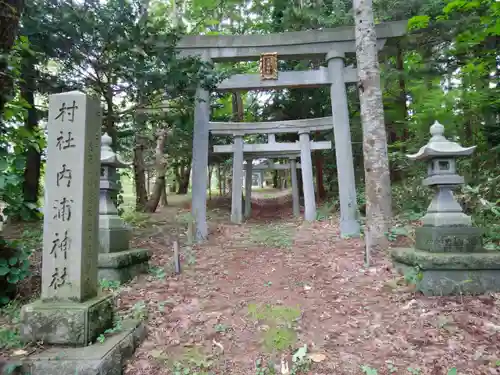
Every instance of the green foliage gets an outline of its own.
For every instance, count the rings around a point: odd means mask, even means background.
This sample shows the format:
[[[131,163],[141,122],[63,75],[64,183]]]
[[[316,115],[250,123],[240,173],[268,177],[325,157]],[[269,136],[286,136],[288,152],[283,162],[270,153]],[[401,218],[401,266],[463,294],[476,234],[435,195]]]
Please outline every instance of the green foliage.
[[[251,227],[248,241],[255,244],[261,245],[272,248],[285,249],[291,249],[293,242],[293,228],[289,226],[283,225],[274,225],[267,224],[263,225],[259,225]]]
[[[266,363],[260,358],[255,361],[255,375],[275,375],[276,373],[274,366],[274,364],[271,360]]]
[[[360,366],[364,374],[369,375],[377,375],[378,373],[378,371],[377,370],[366,365],[361,365],[363,366]]]
[[[152,276],[158,279],[162,280],[166,278],[166,273],[165,268],[161,267],[150,267],[149,272]]]
[[[20,246],[18,241],[8,241],[0,237],[0,252],[5,255],[0,259],[0,285],[2,285],[2,290],[0,293],[0,306],[8,303],[12,295],[16,288],[16,285],[30,274],[30,266],[29,257],[31,253],[25,250]]]
[[[145,213],[135,211],[131,209],[125,209],[122,214],[121,216],[123,220],[131,226],[135,228],[143,228],[148,226],[149,224],[150,215],[149,215]]]
[[[404,278],[407,284],[412,285],[418,285],[421,280],[422,280],[423,276],[423,274],[421,270],[418,266],[410,268],[409,268],[405,271],[404,276]]]
[[[264,348],[269,351],[278,351],[278,352],[289,349],[297,340],[297,335],[295,331],[291,329],[284,327],[270,327],[264,334],[263,340]]]
[[[29,219],[42,216],[35,204],[24,202],[22,186],[24,177],[25,164],[26,160],[24,151],[28,146],[40,151],[46,146],[42,132],[30,132],[24,126],[20,126],[25,120],[29,104],[21,96],[17,90],[15,95],[7,102],[3,111],[0,115],[0,123],[2,127],[0,134],[0,200],[6,204],[3,212],[4,216],[18,217],[22,219]],[[12,79],[16,81],[21,79],[21,55],[32,53],[26,37],[19,37],[16,42],[8,60],[9,67],[8,71]]]
[[[99,280],[99,284],[102,290],[107,291],[114,291],[118,290],[120,286],[120,282],[118,281],[104,279],[100,279],[102,280]]]
[[[286,306],[263,305],[249,304],[248,309],[250,316],[254,319],[266,323],[266,328],[263,333],[263,344],[265,349],[271,352],[274,351],[282,351],[288,349],[293,346],[297,339],[297,335],[293,327],[295,321],[299,319],[301,315],[300,309]]]
[[[97,342],[102,343],[105,341],[108,336],[121,332],[123,328],[121,319],[117,319],[114,323],[113,327],[105,330],[104,333],[100,334],[97,338]]]
[[[11,349],[21,347],[22,345],[19,334],[18,327],[20,315],[20,311],[21,307],[20,303],[16,301],[12,301],[0,308],[0,315],[8,323],[0,328],[0,349]]]

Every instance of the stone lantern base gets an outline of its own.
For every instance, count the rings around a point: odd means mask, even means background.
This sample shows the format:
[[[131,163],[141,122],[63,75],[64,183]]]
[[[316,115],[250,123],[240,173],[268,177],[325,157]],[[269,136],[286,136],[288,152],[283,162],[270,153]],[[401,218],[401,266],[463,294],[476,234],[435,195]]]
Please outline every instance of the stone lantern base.
[[[460,295],[475,295],[500,291],[500,252],[488,251],[474,247],[475,252],[466,252],[448,251],[452,248],[442,247],[440,252],[436,245],[432,249],[424,250],[412,248],[397,248],[393,250],[391,255],[396,269],[403,274],[416,271],[416,289],[429,296]],[[455,246],[452,250],[457,250],[461,248]],[[422,242],[421,237],[417,242]],[[460,228],[464,230],[469,228]]]
[[[131,249],[112,253],[100,253],[98,260],[98,279],[101,280],[116,281],[122,284],[129,281],[140,274],[148,272],[150,255],[149,251],[145,249]]]

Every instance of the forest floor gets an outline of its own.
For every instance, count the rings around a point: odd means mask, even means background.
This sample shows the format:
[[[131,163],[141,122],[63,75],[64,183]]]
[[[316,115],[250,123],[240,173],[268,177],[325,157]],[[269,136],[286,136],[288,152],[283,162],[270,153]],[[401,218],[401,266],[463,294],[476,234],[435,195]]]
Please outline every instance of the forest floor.
[[[118,310],[122,314],[144,319],[149,334],[125,368],[125,375],[203,374],[242,375],[287,374],[280,363],[288,363],[289,374],[328,375],[373,374],[403,374],[446,374],[454,366],[460,374],[500,374],[500,294],[477,297],[425,297],[418,294],[392,268],[387,254],[376,254],[370,269],[363,266],[364,243],[359,239],[341,239],[335,219],[308,224],[292,218],[289,196],[274,197],[270,192],[255,193],[251,218],[241,226],[228,224],[230,202],[223,197],[209,201],[210,239],[202,245],[187,246],[185,236],[189,214],[189,205],[180,201],[152,215],[135,218],[134,247],[149,248],[153,254],[150,273],[116,289]],[[177,239],[181,244],[182,274],[174,275],[172,262],[172,242]]]

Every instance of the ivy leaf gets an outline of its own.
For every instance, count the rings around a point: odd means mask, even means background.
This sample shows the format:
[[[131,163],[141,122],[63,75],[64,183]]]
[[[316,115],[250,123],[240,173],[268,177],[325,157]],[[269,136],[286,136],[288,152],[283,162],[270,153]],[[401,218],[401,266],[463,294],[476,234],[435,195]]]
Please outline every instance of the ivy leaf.
[[[447,375],[457,375],[457,370],[456,368],[452,368],[449,370],[448,371]]]
[[[305,345],[298,349],[293,356],[292,359],[293,363],[298,362],[304,359],[307,354],[307,346],[305,343]]]
[[[10,272],[10,268],[4,266],[0,266],[0,276],[4,276],[8,274]]]
[[[16,257],[11,257],[9,260],[9,264],[12,266],[16,265],[17,261],[18,263],[18,258]]]
[[[17,274],[9,273],[9,275],[7,277],[7,281],[12,284],[16,284],[20,279],[18,275]]]

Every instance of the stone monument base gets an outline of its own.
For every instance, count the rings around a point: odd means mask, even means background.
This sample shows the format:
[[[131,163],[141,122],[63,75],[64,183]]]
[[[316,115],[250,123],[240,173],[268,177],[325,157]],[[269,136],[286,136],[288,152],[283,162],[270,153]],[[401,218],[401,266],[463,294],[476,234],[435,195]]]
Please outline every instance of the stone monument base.
[[[21,369],[20,373],[34,375],[122,375],[125,360],[132,355],[139,344],[145,338],[146,332],[144,325],[137,321],[124,321],[120,332],[114,334],[106,337],[102,343],[95,343],[91,345],[77,348],[57,347],[52,347],[38,354],[34,354],[19,362]]]
[[[482,241],[482,232],[480,228],[474,227],[444,226],[440,227],[424,226],[415,229],[415,248],[432,252],[447,252],[456,253],[479,252],[483,252]]]
[[[417,290],[428,296],[461,295],[475,295],[500,291],[500,252],[453,253],[449,252],[438,253],[419,250],[412,248],[394,248],[391,254],[396,270],[404,274],[417,268],[419,273],[417,277]]]
[[[107,329],[112,328],[114,316],[114,301],[112,295],[102,295],[80,303],[68,301],[46,301],[38,300],[30,304],[23,306],[21,312],[21,339],[25,342],[33,342],[42,341],[47,344],[84,346],[94,342],[97,337]]]
[[[149,267],[148,262],[150,258],[150,252],[146,249],[132,249],[113,253],[100,253],[98,260],[98,279],[100,280],[105,279],[111,281],[116,281],[122,284],[129,281],[141,273],[147,273]]]

